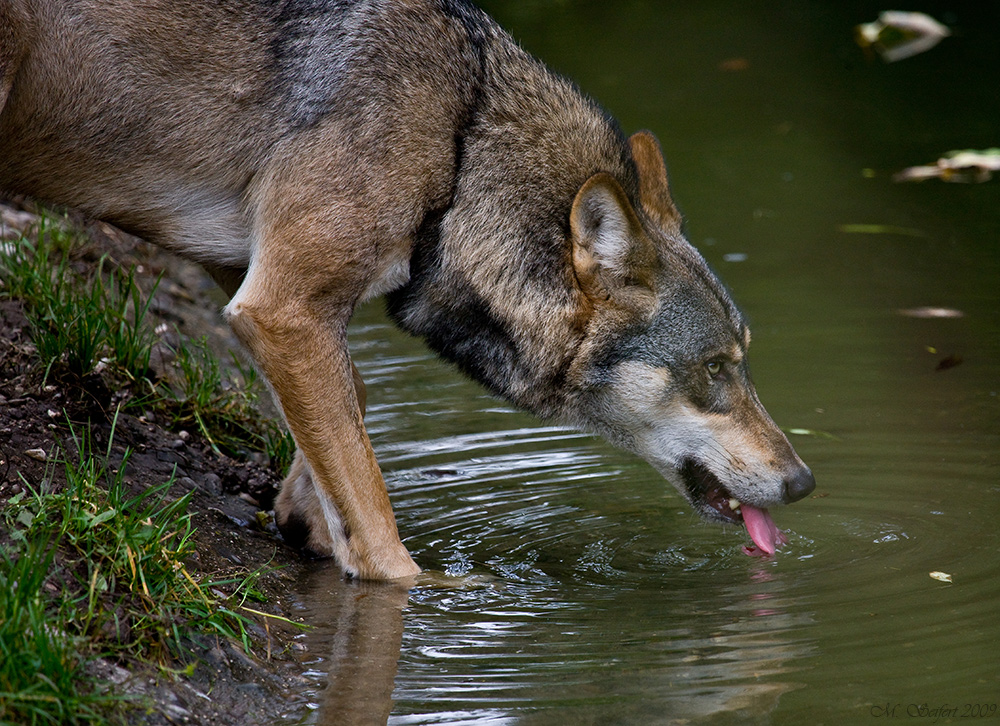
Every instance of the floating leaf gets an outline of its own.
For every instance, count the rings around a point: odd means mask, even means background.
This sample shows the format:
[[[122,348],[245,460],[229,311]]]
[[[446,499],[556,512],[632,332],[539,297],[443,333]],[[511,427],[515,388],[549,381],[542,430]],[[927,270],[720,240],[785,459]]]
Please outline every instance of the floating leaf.
[[[837,437],[827,432],[823,431],[804,428],[790,428],[788,429],[784,429],[787,434],[799,436],[810,436],[829,439],[833,440],[837,440]]]
[[[993,172],[1000,171],[1000,148],[989,148],[980,151],[974,150],[957,150],[948,152],[933,165],[909,167],[893,176],[895,182],[913,181],[922,181],[926,179],[935,178],[950,182],[983,182],[991,180]]]
[[[942,582],[951,583],[953,582],[951,574],[939,571],[933,571],[929,573],[930,577],[934,579]]]
[[[918,237],[927,237],[926,233],[919,229],[903,227],[891,225],[869,224],[845,224],[839,225],[838,230],[842,232],[856,234],[887,234]]]
[[[908,317],[928,319],[935,318],[961,318],[965,314],[960,310],[949,308],[926,306],[907,309],[901,309],[896,312],[900,315]],[[933,349],[928,352],[936,352]]]
[[[924,13],[904,11],[883,11],[876,21],[855,26],[855,35],[857,43],[865,50],[874,49],[885,62],[893,62],[913,56],[931,49],[951,33],[947,27]]]

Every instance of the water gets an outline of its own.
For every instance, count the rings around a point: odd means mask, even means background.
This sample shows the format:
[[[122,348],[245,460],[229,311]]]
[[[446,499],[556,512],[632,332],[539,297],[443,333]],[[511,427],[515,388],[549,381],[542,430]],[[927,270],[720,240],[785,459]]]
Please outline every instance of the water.
[[[815,496],[773,514],[792,541],[774,560],[742,556],[743,533],[702,523],[649,467],[593,438],[546,425],[496,402],[386,322],[377,304],[361,310],[351,334],[355,358],[369,386],[369,425],[407,546],[422,566],[443,574],[408,592],[389,585],[344,585],[332,567],[318,567],[296,595],[302,615],[317,627],[303,637],[313,658],[307,691],[316,708],[289,723],[491,724],[852,723],[904,718],[936,723],[1000,719],[1000,578],[1000,399],[999,185],[893,184],[891,173],[953,149],[1000,145],[999,14],[995,2],[951,11],[943,4],[922,6],[959,30],[930,53],[889,66],[865,58],[850,36],[855,23],[874,19],[881,7],[867,3],[495,2],[487,8],[530,49],[602,101],[630,131],[647,127],[660,137],[689,236],[724,279],[753,323],[752,366],[763,403],[792,439],[820,482]],[[924,305],[959,310],[963,317],[914,318],[899,313]],[[870,233],[849,225],[892,225],[897,233]],[[932,571],[950,574],[951,584],[930,577]]]

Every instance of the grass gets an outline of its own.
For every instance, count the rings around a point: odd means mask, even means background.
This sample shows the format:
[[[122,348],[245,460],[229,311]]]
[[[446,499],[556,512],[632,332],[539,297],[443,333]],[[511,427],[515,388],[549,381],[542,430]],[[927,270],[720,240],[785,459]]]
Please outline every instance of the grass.
[[[46,377],[55,369],[64,368],[76,377],[83,377],[93,372],[100,363],[111,366],[114,373],[128,381],[141,381],[148,377],[151,351],[155,336],[143,322],[152,300],[152,293],[144,298],[134,279],[134,272],[110,275],[105,273],[106,258],[87,276],[77,275],[69,265],[70,250],[79,245],[79,239],[68,226],[43,218],[34,241],[23,236],[9,243],[0,261],[0,272],[6,296],[22,300],[28,320],[30,336],[35,346]]]
[[[74,620],[83,634],[105,633],[116,643],[146,657],[183,654],[184,632],[210,632],[241,641],[247,646],[247,618],[234,610],[259,595],[253,586],[260,573],[249,574],[241,581],[202,581],[189,572],[186,562],[195,552],[191,514],[187,512],[191,494],[172,500],[168,498],[172,479],[133,495],[124,481],[129,451],[117,468],[109,465],[111,443],[105,455],[93,455],[86,437],[75,438],[76,454],[64,460],[65,486],[59,491],[46,491],[52,480],[48,477],[37,490],[22,480],[23,492],[9,501],[6,515],[11,521],[13,539],[29,542],[51,540],[57,543],[86,591],[80,618]],[[211,593],[235,583],[233,605]],[[106,593],[116,594],[116,607],[110,612],[98,606]]]
[[[6,244],[0,259],[0,295],[22,301],[44,383],[52,377],[77,381],[98,374],[107,380],[107,390],[123,392],[126,408],[160,411],[168,416],[175,428],[197,430],[217,453],[243,458],[251,451],[264,451],[271,466],[280,475],[290,466],[295,449],[292,437],[275,421],[261,416],[258,409],[259,385],[254,367],[242,365],[234,355],[233,362],[242,384],[230,379],[204,341],[182,341],[176,350],[172,376],[156,379],[149,365],[157,337],[147,320],[156,286],[146,295],[135,281],[135,268],[124,271],[110,268],[106,256],[85,274],[77,273],[70,264],[72,253],[87,242],[69,224],[44,217],[31,238],[23,236]]]
[[[0,724],[107,724],[108,716],[122,706],[122,700],[108,693],[86,675],[86,657],[81,655],[80,639],[52,625],[70,620],[71,601],[45,597],[46,579],[53,565],[56,550],[50,541],[40,541],[29,544],[15,556],[7,551],[0,551]]]
[[[259,386],[255,367],[244,365],[233,355],[233,366],[239,372],[240,384],[223,377],[220,363],[203,339],[195,343],[189,342],[177,350],[176,375],[170,385],[162,387],[155,405],[170,416],[174,427],[193,429],[201,433],[217,453],[240,456],[248,449],[264,451],[272,468],[282,473],[290,466],[295,450],[294,439],[275,422],[260,417],[257,406]]]
[[[0,296],[20,300],[35,353],[33,384],[59,383],[69,393],[94,378],[102,380],[106,397],[99,408],[113,412],[107,450],[94,453],[88,436],[68,426],[67,453],[50,460],[46,475],[34,487],[21,477],[21,491],[9,500],[0,517],[0,602],[0,724],[100,724],[119,719],[126,706],[109,685],[93,677],[87,667],[98,658],[159,664],[184,657],[192,638],[215,636],[239,642],[249,652],[253,618],[265,615],[252,607],[262,571],[232,573],[212,579],[188,567],[195,550],[189,495],[171,499],[172,479],[133,494],[124,477],[130,453],[113,463],[111,448],[118,411],[156,411],[177,427],[197,432],[218,452],[239,457],[250,451],[265,451],[273,469],[282,473],[294,454],[294,443],[276,422],[262,417],[256,408],[259,387],[254,369],[235,362],[240,381],[232,382],[203,340],[179,344],[173,369],[160,379],[151,369],[152,350],[158,339],[149,320],[153,294],[141,291],[134,269],[121,270],[105,256],[95,265],[77,265],[73,260],[90,241],[67,222],[47,217],[31,235],[0,243]]]
[[[264,599],[256,586],[263,569],[213,579],[191,571],[186,563],[195,552],[194,529],[188,509],[190,494],[170,500],[172,479],[133,495],[124,479],[129,451],[117,467],[110,464],[111,449],[94,455],[86,436],[73,434],[76,451],[62,461],[65,482],[57,488],[52,472],[35,488],[22,479],[23,490],[8,502],[4,515],[13,545],[0,556],[0,717],[15,723],[102,724],[109,711],[123,704],[86,674],[86,662],[100,656],[116,659],[128,657],[165,664],[169,658],[184,659],[191,639],[200,635],[218,636],[241,643],[249,653],[252,616],[262,614],[246,603]]]

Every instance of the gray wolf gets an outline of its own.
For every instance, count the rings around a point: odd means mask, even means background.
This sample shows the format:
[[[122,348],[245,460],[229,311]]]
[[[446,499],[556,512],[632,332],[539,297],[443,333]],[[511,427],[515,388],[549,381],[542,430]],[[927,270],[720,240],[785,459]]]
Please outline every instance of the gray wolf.
[[[380,469],[363,423],[365,388],[349,356],[345,331],[358,303],[385,294],[394,321],[498,395],[542,417],[598,433],[649,461],[708,519],[745,523],[758,546],[769,552],[781,541],[766,508],[799,500],[814,488],[814,478],[760,404],[745,360],[750,337],[744,318],[697,251],[684,239],[658,143],[648,131],[626,138],[615,121],[574,87],[527,54],[483,12],[463,0],[146,0],[0,0],[0,188],[80,209],[201,263],[232,297],[223,314],[267,380],[299,448],[275,505],[278,524],[290,540],[339,562],[347,576],[376,579],[408,578],[419,570],[401,542]]]

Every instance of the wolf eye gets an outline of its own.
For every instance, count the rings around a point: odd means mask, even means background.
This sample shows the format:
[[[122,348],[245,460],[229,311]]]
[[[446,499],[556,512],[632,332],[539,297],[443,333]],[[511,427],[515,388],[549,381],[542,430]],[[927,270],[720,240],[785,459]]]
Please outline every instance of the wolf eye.
[[[718,360],[711,360],[706,363],[706,368],[710,376],[714,378],[718,377],[721,373],[723,368],[722,362]]]

